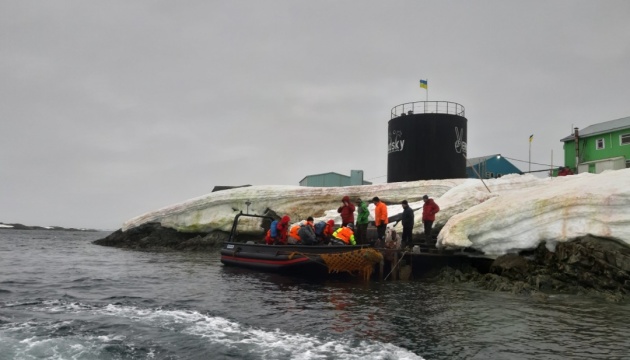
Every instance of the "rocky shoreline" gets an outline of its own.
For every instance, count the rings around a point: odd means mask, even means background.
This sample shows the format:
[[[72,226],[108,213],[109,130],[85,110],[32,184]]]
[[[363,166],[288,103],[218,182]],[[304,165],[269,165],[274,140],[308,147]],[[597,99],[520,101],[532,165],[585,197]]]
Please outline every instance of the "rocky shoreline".
[[[474,267],[465,265],[458,268],[446,267],[434,270],[426,276],[432,280],[450,283],[471,283],[481,288],[494,291],[502,291],[542,298],[554,293],[603,296],[608,301],[623,301],[630,292],[630,247],[623,243],[610,239],[591,236],[585,236],[569,242],[559,243],[553,252],[549,251],[543,242],[536,249],[498,257],[491,265],[489,272],[485,273],[480,272]],[[219,231],[208,233],[187,233],[164,227],[157,223],[147,223],[124,232],[119,230],[102,239],[96,240],[94,244],[135,250],[156,251],[211,251],[220,248],[222,242],[228,239],[229,234]]]
[[[128,230],[124,232],[120,229],[112,233],[105,238],[93,241],[94,244],[98,245],[137,250],[149,250],[153,251],[162,250],[193,251],[205,251],[217,249],[221,246],[222,242],[229,238],[229,234],[221,231],[215,231],[210,233],[202,232],[179,232],[173,229],[161,226],[159,223],[146,223]]]
[[[432,279],[452,283],[473,283],[484,289],[529,295],[540,298],[544,298],[553,293],[601,296],[607,300],[616,302],[625,300],[630,292],[630,247],[623,243],[614,240],[586,235],[573,241],[558,244],[554,252],[549,251],[543,242],[534,251],[524,251],[519,254],[510,254],[498,257],[492,264],[488,273],[480,273],[472,267],[458,269],[448,268],[440,269],[433,274]]]

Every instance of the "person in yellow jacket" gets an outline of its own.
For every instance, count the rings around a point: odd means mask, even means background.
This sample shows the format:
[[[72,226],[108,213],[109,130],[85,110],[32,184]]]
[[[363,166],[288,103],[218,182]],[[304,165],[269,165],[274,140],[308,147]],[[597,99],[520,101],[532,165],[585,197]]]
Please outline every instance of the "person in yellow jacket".
[[[346,227],[341,227],[333,233],[331,243],[335,245],[356,245],[356,243],[353,231],[354,227],[353,223],[348,223]]]

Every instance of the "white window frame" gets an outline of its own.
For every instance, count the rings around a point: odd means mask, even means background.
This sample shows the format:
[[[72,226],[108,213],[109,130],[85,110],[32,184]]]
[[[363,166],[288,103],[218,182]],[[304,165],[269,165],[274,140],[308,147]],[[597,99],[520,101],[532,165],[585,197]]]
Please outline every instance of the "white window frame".
[[[605,138],[600,138],[595,140],[595,146],[596,150],[600,150],[605,149]],[[600,141],[601,143],[601,148],[600,145]]]
[[[627,134],[620,134],[620,144],[621,146],[630,145],[630,133],[625,133]],[[625,138],[626,142],[624,144],[624,140]]]
[[[492,172],[486,172],[486,179],[489,179],[494,178],[494,173]]]

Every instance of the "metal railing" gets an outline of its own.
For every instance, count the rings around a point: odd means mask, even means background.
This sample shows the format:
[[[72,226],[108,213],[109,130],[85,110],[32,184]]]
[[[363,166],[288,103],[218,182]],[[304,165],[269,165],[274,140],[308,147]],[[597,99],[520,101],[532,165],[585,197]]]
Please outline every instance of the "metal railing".
[[[411,102],[398,105],[392,108],[391,113],[391,119],[404,115],[423,114],[433,113],[446,114],[451,114],[465,117],[465,110],[464,106],[453,102],[445,101],[420,101],[416,102]]]

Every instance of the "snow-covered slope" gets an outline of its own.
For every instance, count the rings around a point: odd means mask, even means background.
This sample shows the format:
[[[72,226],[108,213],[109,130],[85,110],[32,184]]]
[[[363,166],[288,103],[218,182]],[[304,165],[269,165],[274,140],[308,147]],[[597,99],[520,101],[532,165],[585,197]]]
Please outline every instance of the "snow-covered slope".
[[[231,189],[212,193],[139,216],[124,223],[122,229],[124,231],[148,222],[160,222],[163,226],[173,228],[179,231],[207,231],[218,230],[229,231],[235,215],[240,211],[263,215],[269,208],[279,215],[289,214],[293,223],[311,216],[323,219],[333,218],[339,225],[340,221],[336,209],[342,205],[341,198],[347,194],[353,201],[359,197],[365,200],[371,200],[375,195],[387,203],[399,202],[404,199],[417,202],[426,193],[438,197],[467,180],[463,179],[448,180],[420,181],[391,184],[385,184],[331,188],[323,188],[292,186],[255,186]],[[251,204],[249,208],[245,205],[248,200]]]
[[[540,241],[546,241],[551,251],[556,243],[569,240],[586,234],[617,239],[630,244],[630,168],[595,175],[586,173],[579,175],[535,180],[530,187],[497,190],[499,195],[451,216],[442,229],[438,237],[438,243],[443,246],[460,247],[472,246],[488,254],[498,255],[520,249],[534,248]],[[459,189],[455,188],[442,196],[445,200]]]
[[[422,195],[429,194],[441,206],[434,227],[443,227],[438,237],[438,245],[446,247],[473,247],[491,255],[498,255],[521,249],[533,248],[542,241],[547,241],[548,246],[586,234],[614,238],[630,244],[630,168],[595,175],[586,173],[572,176],[542,179],[529,175],[510,175],[497,179],[485,180],[485,184],[475,179],[435,180],[334,188],[319,188],[292,186],[256,186],[220,191],[157,210],[129,220],[123,226],[123,231],[151,221],[182,231],[205,231],[218,230],[229,231],[235,214],[247,210],[246,202],[250,200],[249,213],[263,214],[268,208],[279,214],[288,214],[294,223],[311,215],[317,219],[331,219],[340,222],[336,209],[344,195],[349,195],[353,201],[358,197],[368,201],[375,195],[388,204],[389,216],[402,212],[400,201],[407,199],[416,211],[414,234],[421,234],[423,230],[421,220]],[[254,231],[258,224],[251,224]]]

